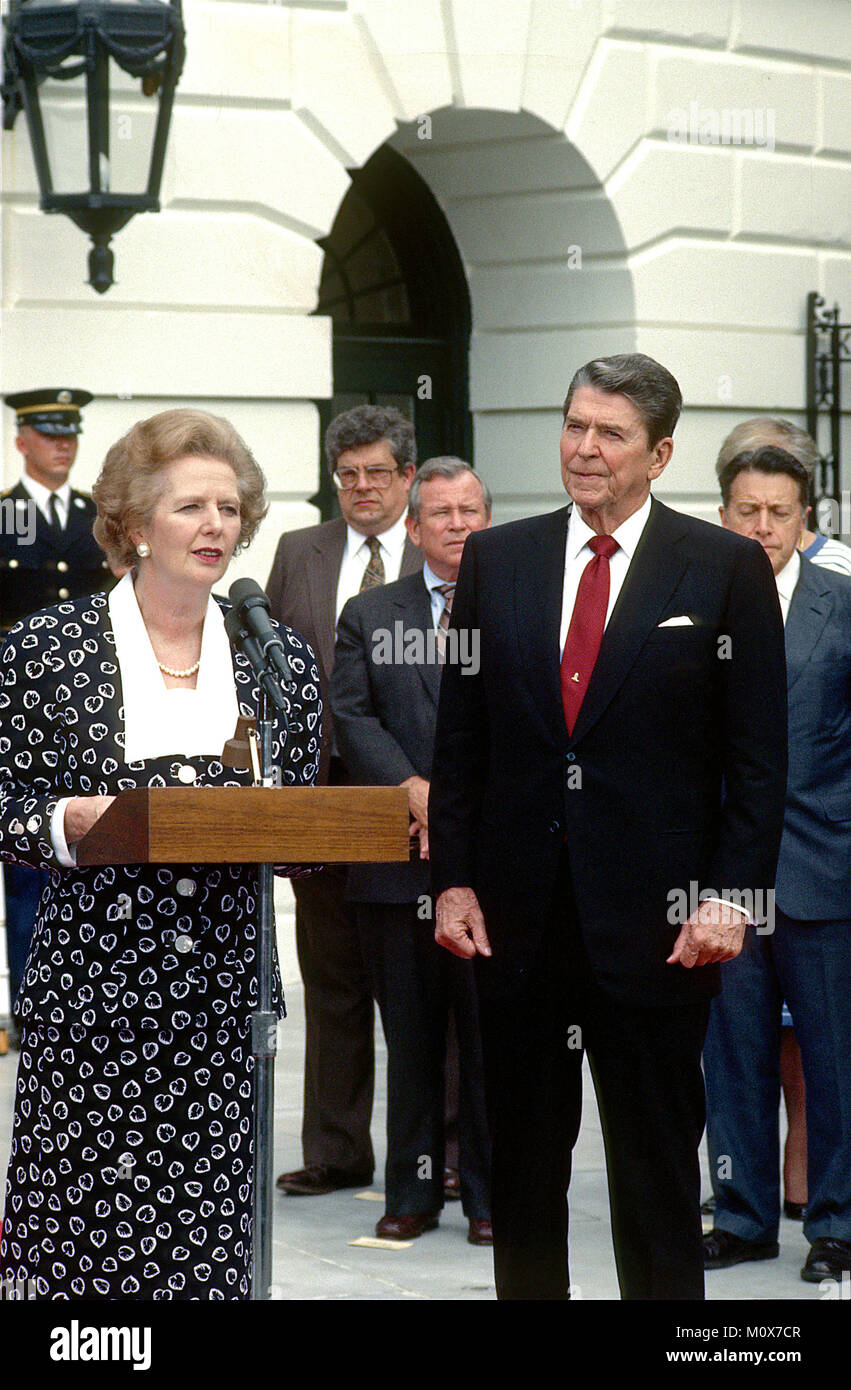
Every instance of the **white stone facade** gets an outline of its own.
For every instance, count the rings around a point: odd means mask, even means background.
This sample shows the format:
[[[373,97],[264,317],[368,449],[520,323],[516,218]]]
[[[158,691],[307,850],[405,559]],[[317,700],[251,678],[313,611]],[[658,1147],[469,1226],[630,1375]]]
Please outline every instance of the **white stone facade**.
[[[441,0],[333,0],[289,4],[186,0],[187,62],[175,106],[159,215],[137,217],[115,240],[116,286],[102,299],[84,284],[87,241],[65,218],[40,214],[24,118],[3,139],[2,228],[2,392],[53,383],[85,386],[99,397],[88,412],[75,480],[90,484],[107,447],[133,420],[170,404],[195,403],[230,416],[252,446],[271,481],[273,512],[241,569],[264,579],[279,530],[310,521],[319,447],[315,401],[331,393],[331,324],[312,316],[323,259],[314,239],[329,232],[354,168],[388,140],[414,163],[446,212],[468,274],[473,318],[470,370],[477,464],[493,484],[498,520],[558,505],[558,409],[573,369],[591,356],[634,348],[658,357],[678,375],[687,405],[661,495],[700,515],[715,509],[713,461],[726,430],[752,413],[775,410],[803,423],[806,293],[817,290],[851,317],[851,8],[846,0]],[[144,100],[130,83],[118,109],[132,124],[147,119]],[[17,475],[11,411],[4,422],[4,478]],[[845,486],[851,485],[851,432],[847,432]],[[432,115],[430,139],[421,138],[425,114]]]

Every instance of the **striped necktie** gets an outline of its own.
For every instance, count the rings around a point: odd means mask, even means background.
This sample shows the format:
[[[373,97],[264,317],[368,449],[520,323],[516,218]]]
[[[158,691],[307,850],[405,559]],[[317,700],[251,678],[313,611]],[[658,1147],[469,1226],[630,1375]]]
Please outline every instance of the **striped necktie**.
[[[455,584],[443,584],[436,586],[437,590],[444,598],[444,606],[439,618],[436,634],[437,648],[439,664],[444,664],[446,651],[447,637],[455,588]]]

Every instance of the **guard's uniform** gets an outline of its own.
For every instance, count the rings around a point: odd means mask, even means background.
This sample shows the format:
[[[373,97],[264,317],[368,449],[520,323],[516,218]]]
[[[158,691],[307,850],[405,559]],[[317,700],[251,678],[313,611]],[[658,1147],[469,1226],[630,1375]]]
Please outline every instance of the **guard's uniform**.
[[[21,618],[42,608],[111,588],[114,582],[103,552],[93,537],[92,529],[97,513],[92,497],[72,489],[66,527],[60,531],[51,526],[21,482],[0,497],[0,625],[4,633]],[[10,512],[7,499],[14,501],[16,510],[28,508],[35,514],[35,531],[31,544],[24,544],[26,529],[22,523],[13,530],[7,518]]]
[[[65,515],[59,525],[51,523],[22,480],[0,497],[0,634],[4,634],[20,619],[42,608],[111,588],[115,582],[104,555],[91,533],[97,512],[92,498],[71,488]],[[45,882],[45,874],[21,864],[9,865],[4,870],[7,948],[10,998],[13,1005],[24,971],[40,896]],[[81,409],[93,399],[91,392],[61,388],[44,388],[5,396],[5,403],[16,411],[18,431],[28,427],[47,437],[76,436],[82,432]]]

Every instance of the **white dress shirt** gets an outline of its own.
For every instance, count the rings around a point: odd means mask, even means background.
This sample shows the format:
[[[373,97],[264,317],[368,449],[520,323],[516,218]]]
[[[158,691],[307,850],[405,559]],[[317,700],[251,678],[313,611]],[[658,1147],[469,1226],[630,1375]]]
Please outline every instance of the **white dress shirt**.
[[[347,525],[347,536],[338,581],[336,600],[335,623],[339,618],[343,607],[348,600],[359,592],[371,553],[367,538]],[[405,512],[388,530],[377,536],[385,573],[385,581],[390,582],[399,578],[407,531],[405,525]]]
[[[229,640],[225,631],[222,612],[215,600],[209,597],[202,637],[200,662],[195,689],[166,688],[136,597],[132,574],[128,572],[108,595],[108,609],[115,637],[116,657],[120,672],[125,718],[125,763],[172,755],[220,757],[226,741],[234,736],[239,713]],[[51,819],[51,837],[60,865],[72,868],[76,862],[76,849],[68,846],[64,834],[64,812],[70,797],[59,800]]]
[[[801,566],[800,554],[796,549],[785,566],[775,577],[783,620],[785,626],[793,593],[799,579]]]
[[[50,499],[55,496],[59,504],[58,509],[60,522],[63,529],[67,527],[71,495],[70,483],[66,481],[62,486],[53,492],[25,472],[20,479],[21,483],[48,522],[53,523],[53,519],[50,508]]]
[[[588,543],[597,535],[582,519],[578,507],[574,503],[569,519],[565,552],[565,567],[559,649],[563,653],[582,573],[595,554]],[[626,577],[629,566],[649,517],[651,508],[651,499],[649,495],[644,504],[615,530],[613,537],[620,547],[609,560],[610,587],[606,621],[607,625]]]

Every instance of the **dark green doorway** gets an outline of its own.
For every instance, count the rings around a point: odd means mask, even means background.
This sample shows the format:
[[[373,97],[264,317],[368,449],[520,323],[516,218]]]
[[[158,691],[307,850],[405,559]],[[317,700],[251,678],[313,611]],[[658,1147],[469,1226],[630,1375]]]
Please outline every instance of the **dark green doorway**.
[[[443,213],[424,181],[400,154],[383,145],[361,169],[350,171],[352,186],[341,204],[330,235],[319,242],[325,253],[317,313],[332,317],[334,395],[318,403],[321,441],[333,416],[360,403],[393,405],[415,423],[419,461],[440,454],[456,454],[472,462],[472,435],[468,389],[468,358],[471,321],[469,293],[457,245]],[[322,455],[319,470],[320,487],[313,498],[324,521],[339,514],[336,496]]]

